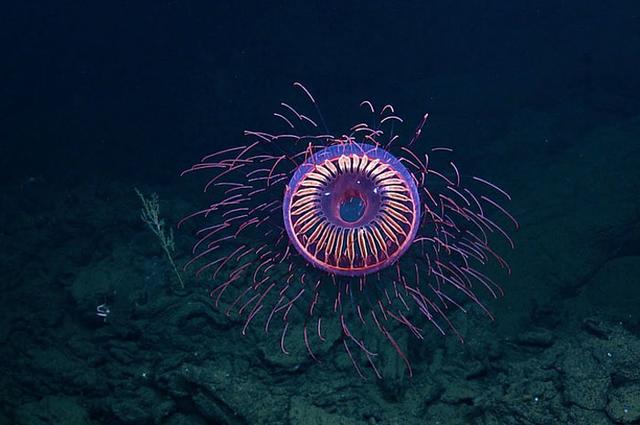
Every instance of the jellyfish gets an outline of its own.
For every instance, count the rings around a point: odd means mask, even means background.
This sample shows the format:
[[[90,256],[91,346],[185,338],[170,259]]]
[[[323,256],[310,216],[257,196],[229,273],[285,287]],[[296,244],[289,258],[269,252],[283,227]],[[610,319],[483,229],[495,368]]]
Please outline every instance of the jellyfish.
[[[503,291],[483,269],[492,261],[510,273],[509,265],[493,246],[500,243],[515,246],[506,225],[517,229],[518,223],[503,205],[512,200],[508,193],[497,185],[477,176],[462,174],[451,159],[452,149],[442,146],[422,147],[420,141],[429,114],[425,114],[407,138],[400,130],[404,121],[390,104],[378,108],[368,99],[359,104],[366,118],[337,135],[328,131],[316,100],[306,87],[297,81],[293,86],[301,99],[301,107],[282,102],[274,116],[283,130],[269,132],[245,130],[246,143],[206,155],[182,174],[208,173],[204,191],[213,200],[179,222],[200,221],[190,260],[184,265],[198,276],[211,279],[213,305],[243,318],[243,335],[251,324],[260,321],[266,334],[277,334],[281,351],[288,355],[288,336],[296,325],[309,358],[320,361],[314,347],[327,342],[326,329],[330,325],[358,374],[365,377],[364,364],[380,379],[381,375],[371,338],[381,336],[404,362],[410,377],[413,373],[410,358],[397,337],[400,332],[422,341],[430,325],[443,335],[450,331],[461,337],[448,315],[453,308],[465,311],[474,304],[492,318],[479,293],[497,298]]]

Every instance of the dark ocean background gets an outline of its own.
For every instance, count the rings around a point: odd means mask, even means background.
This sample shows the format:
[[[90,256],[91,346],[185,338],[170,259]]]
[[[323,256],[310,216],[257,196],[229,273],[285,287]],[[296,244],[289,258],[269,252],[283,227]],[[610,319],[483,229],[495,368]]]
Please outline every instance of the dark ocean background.
[[[601,425],[640,422],[640,1],[298,1],[126,1],[88,2],[63,0],[56,2],[4,2],[0,9],[0,334],[0,424],[477,424],[558,424]],[[181,289],[157,239],[140,219],[141,203],[135,187],[148,197],[156,192],[167,227],[211,201],[201,191],[206,178],[178,176],[207,153],[244,144],[244,129],[271,130],[279,101],[291,99],[295,80],[310,88],[331,131],[342,134],[353,124],[362,99],[393,104],[408,125],[401,135],[407,139],[425,112],[430,113],[421,146],[450,146],[460,168],[500,184],[513,197],[508,207],[520,223],[514,251],[500,247],[512,268],[511,276],[490,267],[486,272],[505,290],[503,298],[486,300],[495,321],[474,310],[449,312],[465,342],[429,331],[424,341],[405,340],[415,370],[411,379],[397,357],[384,363],[384,379],[358,377],[339,343],[325,348],[320,363],[310,360],[301,340],[290,339],[290,356],[280,352],[278,333],[265,335],[260,324],[242,337],[243,319],[217,310],[207,293],[215,283],[184,272],[185,287]],[[175,260],[180,268],[190,259],[195,227],[175,228]]]

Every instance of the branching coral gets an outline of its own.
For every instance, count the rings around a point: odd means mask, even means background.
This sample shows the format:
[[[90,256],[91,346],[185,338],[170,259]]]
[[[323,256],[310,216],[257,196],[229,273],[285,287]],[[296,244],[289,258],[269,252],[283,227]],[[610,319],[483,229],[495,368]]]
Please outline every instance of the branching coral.
[[[136,188],[134,188],[143,205],[140,216],[142,220],[157,237],[165,253],[182,288],[184,288],[184,282],[176,266],[173,256],[175,250],[173,229],[166,230],[164,219],[160,218],[159,212],[160,208],[158,194],[152,193],[148,199]]]

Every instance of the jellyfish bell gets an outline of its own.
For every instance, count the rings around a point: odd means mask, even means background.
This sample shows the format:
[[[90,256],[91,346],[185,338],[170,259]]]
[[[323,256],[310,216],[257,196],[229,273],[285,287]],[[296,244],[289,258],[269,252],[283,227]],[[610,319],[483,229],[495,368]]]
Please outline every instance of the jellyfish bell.
[[[296,170],[287,187],[283,204],[283,218],[288,236],[296,250],[309,262],[322,270],[344,276],[359,276],[373,273],[389,266],[408,250],[416,235],[420,218],[420,200],[417,188],[409,171],[397,158],[380,147],[351,141],[334,145],[315,153]]]

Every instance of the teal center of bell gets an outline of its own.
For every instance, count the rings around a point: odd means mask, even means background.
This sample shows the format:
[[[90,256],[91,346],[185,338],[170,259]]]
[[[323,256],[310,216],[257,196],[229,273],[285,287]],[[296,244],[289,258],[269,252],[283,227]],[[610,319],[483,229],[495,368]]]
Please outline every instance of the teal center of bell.
[[[339,214],[341,219],[348,223],[353,223],[358,221],[364,215],[365,209],[365,202],[360,196],[356,195],[349,195],[340,203],[339,208]]]

